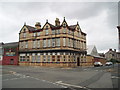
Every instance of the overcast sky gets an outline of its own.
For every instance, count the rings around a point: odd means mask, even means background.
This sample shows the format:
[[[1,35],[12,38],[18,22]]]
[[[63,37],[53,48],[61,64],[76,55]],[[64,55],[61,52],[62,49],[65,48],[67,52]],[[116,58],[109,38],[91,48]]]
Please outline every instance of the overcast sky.
[[[48,22],[52,24],[55,24],[55,22],[54,22],[56,18],[59,18],[61,22],[63,21],[63,17],[66,17],[66,22],[67,20],[68,25],[73,25],[77,23],[77,20],[83,32],[87,33],[87,45],[95,45],[97,48],[98,52],[104,52],[108,51],[109,48],[118,49],[118,32],[116,27],[118,24],[118,3],[116,2],[1,2],[0,5],[0,42],[8,43],[9,42],[15,42],[19,40],[19,32],[25,22],[29,25],[34,26],[36,22],[40,22],[42,26],[45,24],[47,18],[48,20]]]

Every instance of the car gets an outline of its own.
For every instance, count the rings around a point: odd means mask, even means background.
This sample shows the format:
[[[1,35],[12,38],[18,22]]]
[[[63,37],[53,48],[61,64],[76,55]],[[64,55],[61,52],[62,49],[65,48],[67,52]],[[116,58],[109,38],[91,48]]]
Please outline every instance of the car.
[[[111,62],[106,62],[106,64],[104,65],[109,66],[114,64]]]
[[[102,66],[104,65],[100,62],[94,62],[94,67]]]

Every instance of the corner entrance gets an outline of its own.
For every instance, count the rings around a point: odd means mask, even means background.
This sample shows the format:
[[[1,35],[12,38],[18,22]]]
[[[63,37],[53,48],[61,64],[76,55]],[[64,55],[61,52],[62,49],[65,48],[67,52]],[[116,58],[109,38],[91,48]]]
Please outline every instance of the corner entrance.
[[[78,56],[77,61],[77,66],[80,66],[80,58]]]

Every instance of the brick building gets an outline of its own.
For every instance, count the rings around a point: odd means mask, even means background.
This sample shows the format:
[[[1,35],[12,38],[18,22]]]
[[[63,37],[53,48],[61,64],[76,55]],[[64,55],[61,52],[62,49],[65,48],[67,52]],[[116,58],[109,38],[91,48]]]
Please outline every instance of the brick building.
[[[18,50],[18,42],[15,42],[11,43],[5,43],[3,46],[3,51],[4,49],[3,55],[3,59],[2,64],[5,65],[18,65],[18,57],[19,59]]]
[[[26,65],[51,66],[58,66],[62,67],[67,66],[73,67],[76,66],[80,66],[82,62],[86,63],[86,34],[83,32],[82,31],[78,23],[75,25],[71,25],[69,26],[64,18],[63,22],[60,25],[60,22],[58,18],[56,18],[55,23],[55,25],[50,24],[47,19],[45,24],[42,28],[39,22],[38,21],[35,25],[35,27],[30,26],[25,24],[20,31],[19,36],[19,64],[22,65]]]

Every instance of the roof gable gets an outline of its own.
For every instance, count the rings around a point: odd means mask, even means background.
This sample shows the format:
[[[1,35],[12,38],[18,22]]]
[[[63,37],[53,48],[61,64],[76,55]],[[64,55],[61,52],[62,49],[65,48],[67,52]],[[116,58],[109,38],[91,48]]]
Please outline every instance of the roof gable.
[[[97,49],[95,45],[88,45],[87,48],[87,54],[90,55],[95,56],[99,56],[98,51],[97,53]]]

